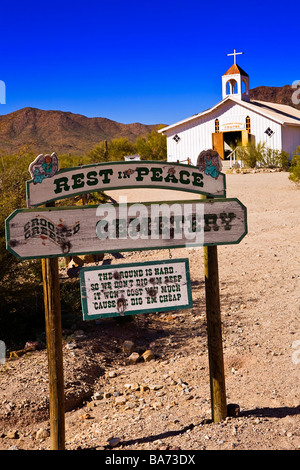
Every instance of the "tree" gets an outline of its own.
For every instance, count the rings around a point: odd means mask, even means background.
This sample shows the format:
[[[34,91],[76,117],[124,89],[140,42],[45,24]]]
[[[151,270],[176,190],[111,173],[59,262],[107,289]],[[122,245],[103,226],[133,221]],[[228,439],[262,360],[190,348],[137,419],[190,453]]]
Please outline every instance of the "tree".
[[[112,139],[109,143],[108,148],[109,155],[113,161],[123,160],[124,156],[130,155],[134,155],[136,152],[136,145],[127,138],[114,138],[116,139]]]
[[[87,155],[91,160],[92,163],[118,161],[123,160],[123,157],[127,155],[131,155],[136,153],[136,145],[127,138],[115,138],[109,142],[103,141],[96,145]]]
[[[156,131],[152,131],[151,133],[147,134],[147,140],[143,137],[137,138],[136,142],[136,146],[137,152],[140,156],[142,160],[158,160],[163,161],[167,159],[167,147],[166,136],[161,134]]]

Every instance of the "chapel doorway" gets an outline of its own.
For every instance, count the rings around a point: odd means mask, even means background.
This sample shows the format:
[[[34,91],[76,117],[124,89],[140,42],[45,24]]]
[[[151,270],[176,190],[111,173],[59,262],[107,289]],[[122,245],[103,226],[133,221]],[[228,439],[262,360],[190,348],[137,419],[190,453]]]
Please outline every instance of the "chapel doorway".
[[[212,133],[212,143],[213,149],[217,151],[220,156],[222,160],[226,160],[232,151],[239,145],[246,146],[248,142],[252,141],[254,137],[246,129],[241,131],[219,132]]]
[[[229,132],[224,132],[223,134],[224,148],[224,159],[226,160],[229,156],[236,148],[238,146],[242,145],[242,132],[240,131],[233,131]]]

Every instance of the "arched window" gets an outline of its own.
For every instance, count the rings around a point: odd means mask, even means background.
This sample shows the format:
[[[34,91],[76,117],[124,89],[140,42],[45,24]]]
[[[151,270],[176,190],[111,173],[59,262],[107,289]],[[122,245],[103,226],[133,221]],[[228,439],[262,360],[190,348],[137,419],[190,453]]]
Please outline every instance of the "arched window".
[[[215,121],[215,133],[219,133],[219,121],[217,118]]]
[[[250,118],[248,115],[246,118],[246,129],[249,134],[251,133],[251,127]]]

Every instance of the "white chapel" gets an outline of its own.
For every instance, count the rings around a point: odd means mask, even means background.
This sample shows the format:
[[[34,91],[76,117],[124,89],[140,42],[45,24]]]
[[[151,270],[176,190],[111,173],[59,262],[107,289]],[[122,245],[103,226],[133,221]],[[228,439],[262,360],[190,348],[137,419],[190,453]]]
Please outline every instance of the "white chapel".
[[[159,131],[167,136],[167,157],[169,162],[188,162],[193,165],[197,165],[197,157],[202,150],[213,148],[218,152],[222,160],[227,160],[238,142],[245,146],[248,142],[265,143],[265,147],[277,150],[283,150],[292,155],[300,143],[300,111],[290,106],[253,100],[250,99],[249,76],[236,62],[236,55],[241,54],[234,51],[234,59],[234,63],[222,77],[222,100],[209,109],[166,127]]]

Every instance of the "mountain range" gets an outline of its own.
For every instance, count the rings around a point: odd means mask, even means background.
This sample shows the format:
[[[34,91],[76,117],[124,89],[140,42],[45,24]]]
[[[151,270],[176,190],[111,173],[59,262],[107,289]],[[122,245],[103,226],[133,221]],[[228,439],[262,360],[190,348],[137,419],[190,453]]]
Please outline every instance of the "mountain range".
[[[275,103],[287,105],[295,108],[300,110],[300,93],[298,88],[294,88],[290,85],[287,85],[280,87],[260,86],[250,90],[250,99]],[[297,99],[293,101],[293,95]]]
[[[0,116],[0,151],[5,154],[12,154],[17,152],[21,148],[28,146],[30,150],[40,153],[51,153],[54,151],[58,154],[83,155],[90,150],[101,141],[124,137],[134,142],[138,136],[142,136],[146,137],[148,133],[159,128],[161,125],[147,125],[139,123],[126,124],[122,124],[109,119],[100,117],[96,118],[91,118],[81,115],[67,112],[52,110],[42,110],[34,108],[26,107],[6,115]]]
[[[146,125],[140,123],[124,124],[102,117],[91,118],[69,112],[50,110],[43,110],[27,107],[8,114],[0,116],[0,151],[5,154],[13,154],[25,146],[37,153],[50,153],[54,151],[58,154],[83,155],[94,147],[100,141],[123,137],[134,142],[138,136],[145,136],[150,132],[159,128],[161,124]],[[292,97],[296,89],[289,85],[279,87],[260,86],[250,90],[251,99],[285,104],[300,109],[300,104],[292,103]]]

